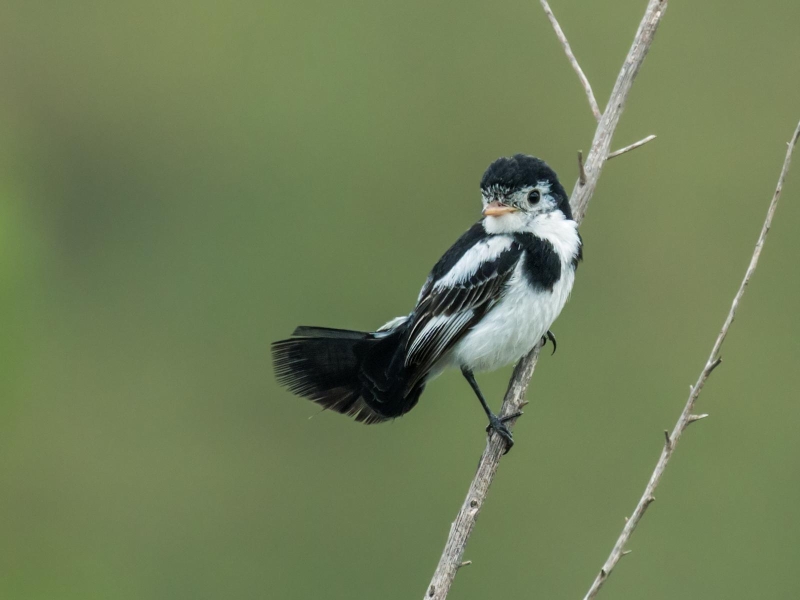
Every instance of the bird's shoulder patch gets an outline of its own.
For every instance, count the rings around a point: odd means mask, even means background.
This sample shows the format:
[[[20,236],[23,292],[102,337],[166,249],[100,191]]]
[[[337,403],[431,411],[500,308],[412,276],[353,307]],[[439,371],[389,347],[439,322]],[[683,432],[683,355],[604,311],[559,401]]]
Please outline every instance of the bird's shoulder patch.
[[[560,278],[562,269],[561,260],[553,245],[550,241],[540,238],[530,233],[519,233],[514,236],[524,251],[522,266],[522,271],[530,285],[537,289],[551,291]]]

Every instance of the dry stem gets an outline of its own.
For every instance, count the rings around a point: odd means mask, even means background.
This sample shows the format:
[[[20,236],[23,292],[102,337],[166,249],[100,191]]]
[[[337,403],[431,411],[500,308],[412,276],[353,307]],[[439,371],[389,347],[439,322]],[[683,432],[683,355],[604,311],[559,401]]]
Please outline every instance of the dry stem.
[[[548,0],[539,0],[563,48],[585,91],[593,114],[598,122],[602,119],[602,113],[597,102],[590,84],[587,78],[579,64],[563,31],[547,1]]]
[[[800,124],[799,122],[789,143],[782,169],[757,242],[748,267],[720,332],[714,344],[708,359],[700,374],[696,383],[690,390],[690,394],[682,412],[671,434],[665,431],[666,440],[657,464],[632,515],[627,521],[608,558],[604,564],[586,595],[585,600],[593,599],[623,554],[628,541],[652,500],[656,488],[671,457],[683,433],[689,424],[708,415],[692,415],[697,398],[709,376],[722,361],[718,354],[734,319],[737,308],[751,277],[755,270],[775,213],[794,148],[800,135]]]

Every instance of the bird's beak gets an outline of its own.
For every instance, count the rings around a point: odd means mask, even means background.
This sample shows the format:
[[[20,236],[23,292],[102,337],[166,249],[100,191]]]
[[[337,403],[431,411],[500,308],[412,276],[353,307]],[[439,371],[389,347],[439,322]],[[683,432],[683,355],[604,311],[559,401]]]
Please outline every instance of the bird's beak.
[[[495,200],[486,205],[483,211],[483,216],[500,216],[518,211],[518,209],[514,207],[507,205]]]

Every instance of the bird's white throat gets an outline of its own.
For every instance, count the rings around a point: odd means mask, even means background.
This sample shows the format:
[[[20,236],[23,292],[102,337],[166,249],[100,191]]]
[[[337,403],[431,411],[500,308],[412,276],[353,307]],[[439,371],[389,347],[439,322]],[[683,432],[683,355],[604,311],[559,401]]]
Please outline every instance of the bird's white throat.
[[[577,254],[580,244],[576,222],[567,218],[559,209],[552,212],[537,215],[532,218],[522,212],[517,212],[495,217],[490,216],[483,219],[483,226],[487,233],[493,234],[533,233],[538,238],[549,241],[561,257],[568,257],[568,262]]]

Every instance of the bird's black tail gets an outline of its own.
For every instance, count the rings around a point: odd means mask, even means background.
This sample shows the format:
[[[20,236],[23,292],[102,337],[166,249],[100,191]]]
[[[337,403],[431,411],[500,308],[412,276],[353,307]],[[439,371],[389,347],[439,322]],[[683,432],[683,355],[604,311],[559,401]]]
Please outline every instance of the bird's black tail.
[[[418,385],[410,394],[403,394],[405,370],[401,348],[404,331],[372,333],[347,330],[300,326],[296,329],[291,338],[273,343],[272,350],[274,367],[278,381],[295,394],[312,400],[327,409],[351,416],[357,421],[369,424],[381,422],[402,415],[415,405],[425,384]]]

